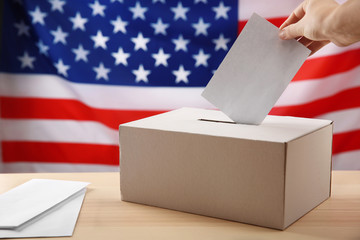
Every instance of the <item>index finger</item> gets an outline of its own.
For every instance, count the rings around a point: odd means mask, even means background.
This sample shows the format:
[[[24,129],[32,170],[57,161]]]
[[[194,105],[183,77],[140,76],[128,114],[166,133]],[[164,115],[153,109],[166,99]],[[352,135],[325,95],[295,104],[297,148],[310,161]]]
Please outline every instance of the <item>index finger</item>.
[[[280,29],[282,29],[292,24],[296,23],[301,19],[303,18],[305,14],[304,7],[305,2],[302,2],[291,14],[284,22],[280,27]]]

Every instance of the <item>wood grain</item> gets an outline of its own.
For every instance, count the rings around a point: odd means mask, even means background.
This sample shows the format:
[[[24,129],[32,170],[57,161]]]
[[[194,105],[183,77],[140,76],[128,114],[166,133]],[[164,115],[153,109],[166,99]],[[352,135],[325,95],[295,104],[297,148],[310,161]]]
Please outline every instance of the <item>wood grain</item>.
[[[86,181],[90,182],[76,227],[72,239],[98,239],[102,240],[115,239],[224,239],[304,239],[308,240],[315,239],[343,239],[360,240],[360,171],[333,171],[332,184],[332,197],[327,200],[285,230],[281,231],[213,218],[142,205],[120,201],[119,173],[47,173],[25,174],[0,174],[0,194],[31,179],[36,178],[56,179]],[[68,238],[50,238],[54,240],[59,239],[63,240]]]

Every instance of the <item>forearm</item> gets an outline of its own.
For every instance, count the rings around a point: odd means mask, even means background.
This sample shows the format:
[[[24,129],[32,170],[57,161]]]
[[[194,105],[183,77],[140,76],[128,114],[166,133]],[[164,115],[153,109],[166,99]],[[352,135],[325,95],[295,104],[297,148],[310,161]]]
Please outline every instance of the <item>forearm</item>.
[[[324,24],[325,31],[325,35],[334,43],[339,46],[347,46],[360,40],[360,0],[349,0],[338,7],[328,16],[325,26]]]

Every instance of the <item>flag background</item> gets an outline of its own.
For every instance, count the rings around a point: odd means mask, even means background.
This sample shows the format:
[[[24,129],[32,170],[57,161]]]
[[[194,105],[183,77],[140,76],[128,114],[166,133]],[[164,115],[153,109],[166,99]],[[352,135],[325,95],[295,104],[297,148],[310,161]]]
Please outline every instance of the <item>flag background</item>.
[[[301,1],[274,0],[270,3],[264,0],[243,0],[238,2],[229,0],[213,1],[200,0],[174,1],[149,0],[145,1],[113,0],[68,1],[60,0],[39,1],[33,0],[4,0],[3,4],[0,64],[0,131],[1,147],[0,172],[118,171],[119,157],[117,128],[119,124],[181,107],[214,108],[199,95],[253,11],[279,26]],[[360,43],[340,49],[331,43],[307,60],[269,114],[334,119],[333,169],[360,169],[360,111],[358,102],[360,91]]]

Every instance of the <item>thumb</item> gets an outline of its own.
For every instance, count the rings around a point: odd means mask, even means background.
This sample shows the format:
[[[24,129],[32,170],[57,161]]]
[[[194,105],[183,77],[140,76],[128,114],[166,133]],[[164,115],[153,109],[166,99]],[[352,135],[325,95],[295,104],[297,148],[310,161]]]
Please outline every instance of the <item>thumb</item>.
[[[301,22],[297,22],[299,23],[292,24],[282,29],[279,33],[279,37],[284,40],[293,39],[298,37],[303,36],[303,29],[301,26]]]

